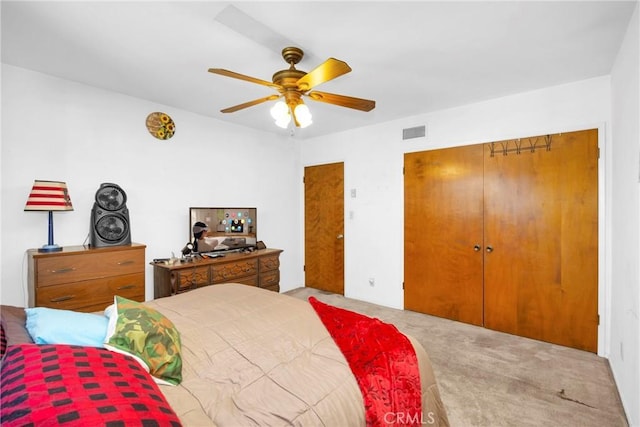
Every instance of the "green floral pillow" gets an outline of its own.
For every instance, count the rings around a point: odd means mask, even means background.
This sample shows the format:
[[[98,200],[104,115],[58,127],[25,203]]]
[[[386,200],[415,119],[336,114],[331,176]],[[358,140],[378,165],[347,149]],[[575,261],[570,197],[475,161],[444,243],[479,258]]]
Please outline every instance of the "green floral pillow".
[[[118,296],[114,296],[114,305],[106,309],[105,313],[109,318],[109,324],[105,341],[105,347],[113,351],[134,356],[145,367],[158,383],[176,385],[182,381],[182,367],[180,334],[171,321],[157,311],[140,303]]]

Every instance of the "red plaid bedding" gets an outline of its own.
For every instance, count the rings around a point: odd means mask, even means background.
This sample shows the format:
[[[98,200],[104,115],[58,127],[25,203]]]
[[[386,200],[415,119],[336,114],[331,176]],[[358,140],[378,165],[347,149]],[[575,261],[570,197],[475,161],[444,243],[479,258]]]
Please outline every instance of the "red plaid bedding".
[[[0,374],[1,381],[0,390],[1,407],[0,418],[3,427],[28,425],[45,426],[181,426],[180,421],[149,374],[132,358],[100,348],[63,345],[46,345],[22,344],[7,347]]]

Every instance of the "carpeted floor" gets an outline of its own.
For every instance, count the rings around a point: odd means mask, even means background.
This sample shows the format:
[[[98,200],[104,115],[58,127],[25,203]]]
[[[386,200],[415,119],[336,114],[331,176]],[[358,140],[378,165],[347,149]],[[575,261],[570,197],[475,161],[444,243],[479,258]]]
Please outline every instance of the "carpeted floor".
[[[326,303],[358,312],[393,324],[401,331],[418,339],[429,353],[442,396],[452,426],[460,427],[475,426],[562,426],[575,427],[628,426],[607,360],[591,353],[511,335],[419,313],[384,307],[309,288],[298,288],[285,293],[304,300],[312,295]]]

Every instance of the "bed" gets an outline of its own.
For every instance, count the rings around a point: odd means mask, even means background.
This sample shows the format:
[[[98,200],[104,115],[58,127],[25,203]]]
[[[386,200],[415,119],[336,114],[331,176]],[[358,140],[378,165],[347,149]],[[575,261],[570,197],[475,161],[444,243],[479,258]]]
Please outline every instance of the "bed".
[[[116,377],[115,398],[106,391],[98,393],[89,390],[89,394],[110,402],[109,409],[93,410],[99,414],[83,412],[85,405],[95,405],[95,401],[80,395],[87,392],[87,385],[76,386],[77,395],[67,383],[74,374],[57,374],[58,383],[48,388],[64,389],[66,398],[57,399],[75,407],[67,411],[81,425],[88,425],[89,417],[94,417],[91,422],[113,425],[173,425],[196,426],[290,425],[311,426],[408,425],[447,426],[448,421],[428,356],[423,347],[410,337],[399,336],[409,342],[418,372],[418,410],[409,414],[402,405],[408,400],[405,374],[408,364],[404,355],[397,361],[386,356],[394,351],[374,351],[376,347],[350,332],[339,337],[336,327],[341,330],[353,323],[354,315],[374,338],[391,335],[368,327],[372,319],[375,327],[394,328],[379,321],[315,301],[306,301],[240,284],[224,284],[211,286],[144,303],[145,307],[166,317],[179,333],[181,369],[178,386],[162,381],[150,381],[151,376],[129,355],[107,349],[65,344],[32,344],[19,320],[15,320],[15,309],[2,307],[4,351],[2,366],[2,423],[17,416],[11,407],[24,393],[12,394],[8,392],[23,387],[18,371],[34,372],[33,368],[24,366],[33,351],[40,350],[34,360],[37,365],[48,355],[64,350],[69,356],[56,356],[56,362],[81,356],[85,368],[89,359],[107,360],[112,370],[91,368],[90,383],[96,387],[112,380],[112,376],[124,375],[128,381]],[[122,406],[146,409],[142,418],[149,422],[127,422],[118,401],[123,393],[140,399],[145,394],[153,395],[152,402],[122,402]],[[401,374],[390,380],[368,372],[355,374],[354,368],[362,370],[373,364],[370,358],[385,357],[376,369],[396,364]],[[58,413],[45,395],[37,399],[47,413],[40,416],[50,420]],[[366,398],[367,393],[383,400],[376,415]],[[374,352],[358,365],[350,358],[363,352]],[[380,397],[390,381],[394,384],[394,395]],[[127,393],[127,387],[139,387],[142,382],[145,392]],[[105,370],[105,379],[94,378]],[[41,378],[49,378],[45,367]],[[33,413],[29,419],[38,421]]]

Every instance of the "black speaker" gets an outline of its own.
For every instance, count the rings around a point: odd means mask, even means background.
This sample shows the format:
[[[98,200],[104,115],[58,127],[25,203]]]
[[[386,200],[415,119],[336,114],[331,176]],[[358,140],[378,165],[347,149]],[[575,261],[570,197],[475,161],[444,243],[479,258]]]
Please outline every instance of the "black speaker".
[[[125,192],[118,185],[111,183],[103,183],[96,193],[91,215],[90,243],[92,247],[102,247],[128,245],[131,244],[131,239],[129,213],[126,205],[127,197]]]

